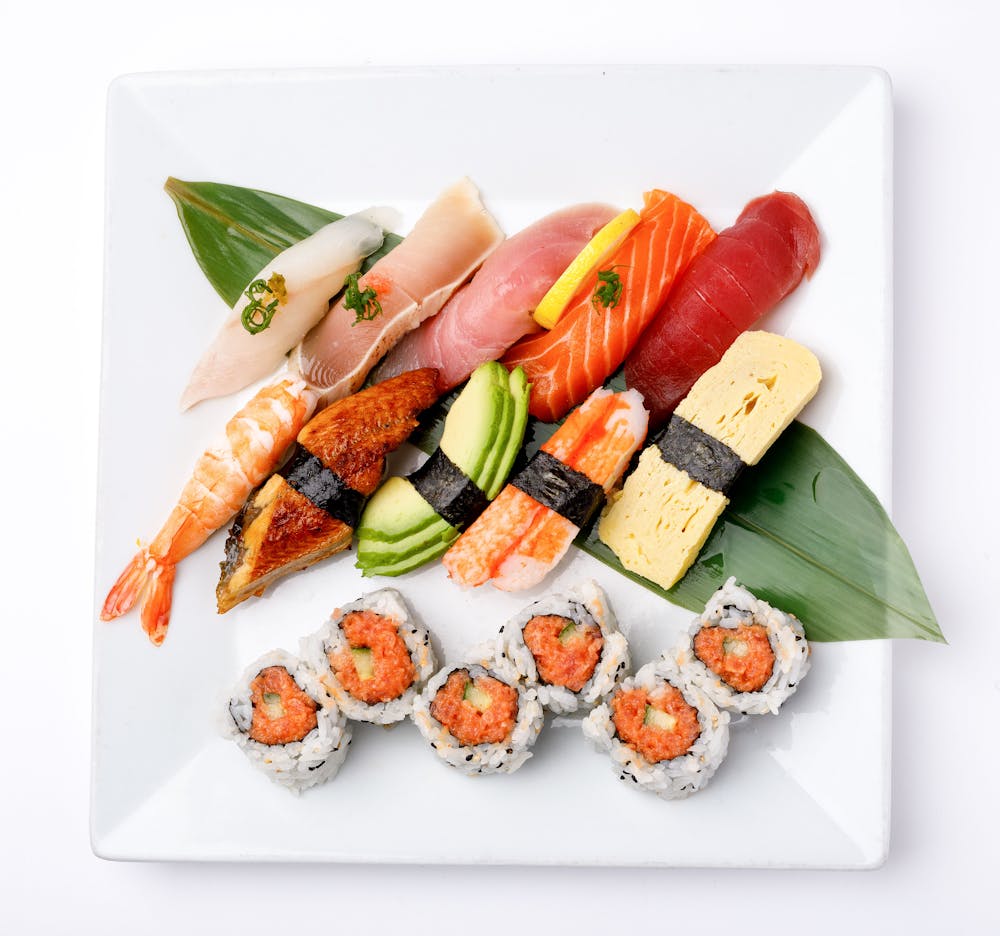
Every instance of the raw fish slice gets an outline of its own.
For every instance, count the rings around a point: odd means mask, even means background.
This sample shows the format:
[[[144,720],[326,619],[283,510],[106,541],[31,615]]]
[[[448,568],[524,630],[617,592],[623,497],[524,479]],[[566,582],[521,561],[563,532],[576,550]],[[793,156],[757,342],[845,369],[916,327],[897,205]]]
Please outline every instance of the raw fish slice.
[[[749,202],[733,226],[725,230],[689,267],[624,364],[626,383],[643,393],[653,427],[662,424],[703,373],[718,363],[734,340],[789,293],[819,264],[819,233],[806,205],[794,194],[776,192]],[[701,342],[692,341],[691,335],[701,336]]]
[[[531,316],[534,309],[559,276],[600,229],[618,213],[613,207],[597,204],[581,204],[552,213],[505,241],[486,261],[470,283],[458,291],[438,314],[405,336],[374,371],[375,383],[416,367],[434,366],[439,372],[439,389],[443,392],[465,381],[478,365],[499,358],[518,338],[541,329]]]
[[[356,312],[346,308],[343,297],[301,343],[292,358],[305,379],[321,391],[326,402],[347,396],[361,385],[371,368],[405,333],[436,313],[505,238],[493,217],[485,210],[475,186],[466,178],[444,192],[423,214],[405,240],[358,281],[359,291],[374,290],[382,310],[367,321],[356,321]]]
[[[265,306],[277,299],[277,308],[268,326],[254,335],[243,326],[242,314],[250,302],[250,285],[234,306],[219,332],[196,366],[181,399],[181,408],[186,409],[202,400],[235,392],[276,370],[285,356],[327,312],[331,298],[341,291],[347,275],[357,270],[366,256],[377,250],[383,242],[383,223],[388,224],[392,213],[385,209],[373,209],[332,222],[279,254],[250,281],[277,284],[271,277],[279,276],[284,295],[257,289],[256,294]]]
[[[660,307],[676,278],[716,236],[709,225],[692,207],[669,193],[655,190],[646,194],[640,222],[601,269],[613,269],[623,285],[620,302],[608,308],[593,305],[593,296],[598,283],[596,271],[588,280],[553,330],[524,339],[512,347],[502,362],[509,367],[522,366],[533,386],[530,413],[549,422],[559,418],[601,384],[619,366]]]
[[[452,579],[464,586],[477,586],[491,580],[496,587],[506,590],[517,590],[531,587],[541,581],[566,553],[579,530],[578,526],[513,485],[509,483],[490,506],[451,547],[442,560]],[[542,446],[542,450],[586,476],[606,492],[614,485],[645,438],[647,419],[640,395],[631,391],[615,393],[601,387],[593,393]]]

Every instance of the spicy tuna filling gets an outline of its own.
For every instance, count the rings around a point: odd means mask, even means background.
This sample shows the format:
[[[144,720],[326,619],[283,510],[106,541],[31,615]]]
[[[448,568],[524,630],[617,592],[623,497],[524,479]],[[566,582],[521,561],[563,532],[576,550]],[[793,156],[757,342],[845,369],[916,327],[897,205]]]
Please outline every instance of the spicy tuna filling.
[[[330,665],[339,682],[352,697],[368,704],[387,702],[399,698],[415,681],[415,668],[407,648],[398,631],[398,621],[367,610],[349,612],[341,621],[340,626],[348,645],[328,654]]]
[[[252,740],[268,745],[280,745],[302,740],[307,734],[317,726],[317,704],[295,682],[284,666],[271,666],[262,670],[250,683],[252,718],[249,735]]]
[[[694,638],[693,647],[695,654],[702,663],[738,692],[755,692],[761,690],[772,674],[775,659],[765,626],[756,624],[746,625],[742,624],[734,628],[717,626],[703,627]]]
[[[686,702],[681,692],[669,683],[650,692],[643,689],[619,690],[612,699],[611,704],[616,731],[619,737],[651,763],[669,760],[687,753],[701,733],[697,710]]]
[[[430,708],[431,715],[442,725],[464,746],[501,743],[511,735],[517,718],[518,703],[516,690],[499,680],[484,674],[473,679],[467,670],[457,670],[450,675],[445,683],[436,693]]]
[[[538,615],[527,622],[523,629],[524,642],[532,653],[540,679],[546,683],[564,687],[575,693],[580,691],[592,677],[604,645],[604,639],[598,627],[577,622],[561,615]]]

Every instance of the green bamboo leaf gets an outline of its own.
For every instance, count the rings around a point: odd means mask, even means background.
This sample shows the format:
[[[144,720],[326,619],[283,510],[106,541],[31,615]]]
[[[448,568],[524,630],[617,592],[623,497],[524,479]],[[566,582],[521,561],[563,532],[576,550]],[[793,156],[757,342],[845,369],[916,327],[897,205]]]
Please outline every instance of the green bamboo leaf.
[[[731,501],[687,575],[668,592],[623,568],[614,554],[596,537],[596,521],[576,539],[579,548],[671,602],[697,612],[730,575],[770,602],[800,617],[811,640],[828,641],[905,637],[944,641],[908,551],[876,497],[820,434],[796,422],[781,436],[758,466],[746,472],[733,492]],[[250,280],[274,255],[340,215],[270,193],[226,185],[168,179],[166,185],[198,263],[226,303],[231,306]],[[427,412],[412,440],[428,454],[436,448],[453,394]],[[558,425],[531,421],[517,469],[555,430]],[[365,269],[402,240],[391,233],[380,251],[367,260]],[[619,373],[608,384],[618,391],[625,387]]]
[[[187,182],[170,177],[165,184],[165,190],[174,201],[181,224],[196,260],[210,282],[228,306],[232,306],[251,280],[274,256],[342,215],[282,196],[258,190],[210,182]],[[367,258],[362,268],[366,270],[403,240],[397,235],[389,233],[379,251]]]
[[[611,568],[671,602],[693,611],[701,611],[710,596],[732,575],[766,601],[801,618],[811,641],[834,641],[904,637],[945,642],[908,551],[876,497],[820,434],[796,421],[783,433],[760,464],[745,473],[731,495],[731,501],[689,572],[669,591],[626,569],[597,535],[597,519],[576,539],[576,545]],[[411,440],[429,454],[436,447],[451,396],[428,411]],[[523,457],[529,457],[557,429],[557,424],[530,421]],[[616,389],[622,388],[620,375],[608,382]]]

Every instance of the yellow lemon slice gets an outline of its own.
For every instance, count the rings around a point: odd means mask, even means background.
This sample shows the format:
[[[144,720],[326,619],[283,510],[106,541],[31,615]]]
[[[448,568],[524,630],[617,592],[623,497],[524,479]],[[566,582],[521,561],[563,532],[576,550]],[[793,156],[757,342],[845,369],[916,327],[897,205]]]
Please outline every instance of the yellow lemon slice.
[[[628,209],[617,216],[599,230],[556,281],[539,303],[533,314],[535,321],[544,328],[552,329],[557,323],[582,283],[625,238],[640,220],[638,212]]]

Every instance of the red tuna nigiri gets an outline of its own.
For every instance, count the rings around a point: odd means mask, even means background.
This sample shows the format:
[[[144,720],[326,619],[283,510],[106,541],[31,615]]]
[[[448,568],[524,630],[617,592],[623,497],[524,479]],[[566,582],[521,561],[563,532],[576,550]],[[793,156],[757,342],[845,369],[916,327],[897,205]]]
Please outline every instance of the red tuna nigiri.
[[[533,386],[530,403],[530,414],[547,421],[555,421],[580,402],[618,368],[662,304],[674,281],[687,266],[715,237],[715,233],[694,208],[672,195],[657,189],[646,194],[640,222],[603,266],[603,270],[612,269],[622,284],[620,301],[605,308],[592,300],[598,284],[597,272],[591,275],[552,331],[523,339],[511,348],[501,362],[510,369],[521,365]]]
[[[776,192],[750,201],[733,226],[723,231],[707,249],[694,259],[625,362],[626,385],[642,392],[652,428],[662,423],[705,371],[717,364],[732,342],[794,289],[805,275],[809,277],[820,260],[819,233],[807,207],[795,194]]]
[[[550,214],[503,242],[483,265],[470,283],[458,291],[439,313],[402,338],[373,373],[375,383],[413,369],[432,366],[438,370],[438,389],[443,392],[463,382],[479,364],[495,360],[522,336],[540,330],[531,314],[543,296],[590,240],[616,213],[615,209],[603,204],[580,204]]]

